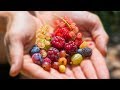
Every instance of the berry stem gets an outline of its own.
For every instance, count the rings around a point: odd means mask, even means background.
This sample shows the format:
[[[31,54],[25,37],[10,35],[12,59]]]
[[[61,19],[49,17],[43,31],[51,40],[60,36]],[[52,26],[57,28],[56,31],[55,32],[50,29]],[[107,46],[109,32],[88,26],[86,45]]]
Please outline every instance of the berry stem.
[[[68,22],[62,17],[60,17],[55,14],[53,15],[59,18],[64,21],[65,25],[66,23],[67,25],[70,29],[72,29]]]

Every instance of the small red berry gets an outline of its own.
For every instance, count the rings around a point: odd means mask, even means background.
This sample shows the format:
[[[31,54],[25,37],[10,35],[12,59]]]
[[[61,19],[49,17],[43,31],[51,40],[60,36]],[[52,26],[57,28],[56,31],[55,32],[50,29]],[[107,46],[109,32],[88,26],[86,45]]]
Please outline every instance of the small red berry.
[[[69,34],[70,37],[74,39],[75,38],[75,34],[74,31],[70,31]]]
[[[60,51],[60,55],[58,56],[62,57],[66,57],[66,52],[67,51],[64,50]]]
[[[58,62],[53,62],[52,67],[53,68],[57,70],[59,70],[59,66]]]
[[[57,19],[57,20],[54,21],[54,24],[56,27],[59,26],[60,22],[61,21]]]
[[[68,54],[66,58],[67,60],[67,64],[71,65],[70,64],[71,60],[71,56],[69,55]]]
[[[80,33],[78,33],[76,38],[79,39],[83,38],[82,37],[82,33],[78,32]]]
[[[65,23],[63,22],[62,21],[59,25],[59,27],[62,27],[60,28],[65,27]]]
[[[50,71],[51,65],[51,64],[47,62],[43,62],[42,65],[43,69],[47,71]]]
[[[75,41],[74,41],[78,48],[82,43],[83,41],[82,42],[82,38],[78,39],[76,37]]]

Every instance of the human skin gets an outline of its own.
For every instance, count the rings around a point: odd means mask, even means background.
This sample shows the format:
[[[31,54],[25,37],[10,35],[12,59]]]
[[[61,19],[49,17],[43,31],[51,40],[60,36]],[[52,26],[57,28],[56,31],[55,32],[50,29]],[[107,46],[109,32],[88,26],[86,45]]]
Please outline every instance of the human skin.
[[[36,78],[45,79],[54,78],[67,79],[72,78],[87,79],[85,78],[91,79],[95,79],[99,78],[100,79],[105,78],[105,79],[109,78],[109,73],[105,62],[106,48],[108,47],[106,47],[108,40],[108,36],[105,31],[99,18],[95,15],[89,12],[80,11],[78,12],[43,12],[39,14],[36,10],[36,14],[37,18],[24,11],[25,12],[15,12],[18,14],[16,14],[12,12],[9,22],[10,22],[8,25],[6,34],[5,39],[5,43],[8,51],[8,55],[10,59],[11,69],[10,73],[12,77],[13,76],[17,75],[20,70],[22,74],[30,78]],[[80,66],[71,67],[67,67],[65,74],[62,74],[55,70],[56,69],[51,69],[50,73],[42,69],[43,68],[33,63],[31,58],[28,53],[34,42],[35,31],[46,22],[48,22],[52,23],[53,14],[56,14],[60,16],[64,16],[64,15],[68,16],[75,21],[83,34],[84,38],[84,39],[88,40],[91,44],[88,46],[93,49],[93,53],[90,59],[84,60],[80,65]],[[51,23],[51,27],[52,27],[52,25]]]

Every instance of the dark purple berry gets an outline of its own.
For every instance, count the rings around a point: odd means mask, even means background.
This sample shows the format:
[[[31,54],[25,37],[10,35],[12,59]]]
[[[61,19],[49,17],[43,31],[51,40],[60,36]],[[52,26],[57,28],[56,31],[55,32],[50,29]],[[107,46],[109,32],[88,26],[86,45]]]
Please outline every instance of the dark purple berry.
[[[40,48],[36,45],[34,45],[30,51],[30,55],[32,56],[33,54],[38,53],[40,52]]]

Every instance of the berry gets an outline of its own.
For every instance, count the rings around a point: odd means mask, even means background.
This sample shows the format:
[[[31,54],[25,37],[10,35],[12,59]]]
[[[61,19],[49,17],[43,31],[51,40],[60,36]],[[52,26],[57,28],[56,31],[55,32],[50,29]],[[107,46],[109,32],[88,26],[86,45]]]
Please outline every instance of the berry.
[[[79,32],[79,28],[78,27],[74,27],[73,30],[76,34],[77,33]]]
[[[53,68],[57,70],[59,70],[59,66],[58,62],[53,62],[52,67]]]
[[[73,22],[71,19],[66,16],[64,16],[64,20],[65,20],[70,24],[74,23]]]
[[[75,41],[74,41],[78,48],[81,44],[82,42],[82,41],[81,37],[80,39],[77,39],[76,37]]]
[[[83,48],[82,51],[82,53],[81,53],[83,57],[90,57],[92,54],[92,49],[87,47],[88,48]]]
[[[69,36],[73,38],[74,40],[75,36],[75,32],[74,31],[70,31],[69,34]]]
[[[42,65],[43,69],[47,71],[50,71],[51,65],[51,64],[47,62],[43,62]]]
[[[45,48],[45,44],[40,42],[37,43],[37,44],[39,48]]]
[[[68,40],[72,38],[69,34],[69,28],[68,27],[65,27],[61,28],[57,28],[55,31],[55,36],[59,36],[65,38],[63,39]]]
[[[67,61],[67,65],[68,63],[70,66],[71,59],[70,55],[68,55],[66,57]]]
[[[47,55],[47,52],[45,50],[41,50],[40,53],[44,59]]]
[[[71,57],[71,61],[73,65],[79,65],[83,59],[83,58],[81,54],[75,54]]]
[[[85,40],[79,47],[79,48],[83,48],[87,47],[88,44]]]
[[[44,49],[47,50],[51,47],[51,45],[50,41],[46,40],[45,41],[44,43],[45,45]]]
[[[64,50],[60,51],[60,55],[58,56],[62,57],[66,57],[66,52],[67,51]]]
[[[58,49],[62,49],[65,43],[65,39],[59,36],[56,36],[52,38],[51,42],[52,46]]]
[[[54,21],[54,24],[56,27],[59,26],[60,22],[61,21],[57,19],[57,20]]]
[[[48,33],[46,33],[45,39],[48,40],[52,39],[51,38],[51,35]]]
[[[60,57],[58,61],[59,65],[66,65],[67,63],[67,59],[63,57],[61,59]]]
[[[74,54],[76,52],[77,48],[76,44],[74,43],[76,42],[70,41],[69,42],[65,44],[64,48],[66,52],[66,53],[70,54]]]
[[[64,22],[60,22],[59,27],[65,27],[65,23]]]
[[[67,41],[71,39],[73,37],[71,36],[70,36],[69,32],[69,28],[65,27],[63,29],[62,27],[62,32],[61,33],[63,34],[63,38]]]
[[[62,73],[64,73],[66,71],[66,67],[64,65],[60,65],[59,67],[59,71]]]
[[[50,59],[46,57],[47,58],[43,59],[43,62],[46,62],[51,63],[51,60]]]
[[[53,47],[51,47],[48,51],[47,56],[50,60],[51,59],[52,62],[57,61],[58,61],[59,55],[59,50]]]
[[[83,51],[82,53],[82,49],[78,49],[77,52],[78,53],[82,55]]]
[[[79,32],[79,34],[78,32],[76,38],[79,39],[83,38],[82,37],[82,33]]]
[[[42,62],[42,57],[40,53],[36,53],[32,55],[32,59],[34,63],[40,65]]]
[[[33,54],[38,53],[40,52],[40,48],[36,45],[34,45],[30,51],[30,55],[32,56]]]

